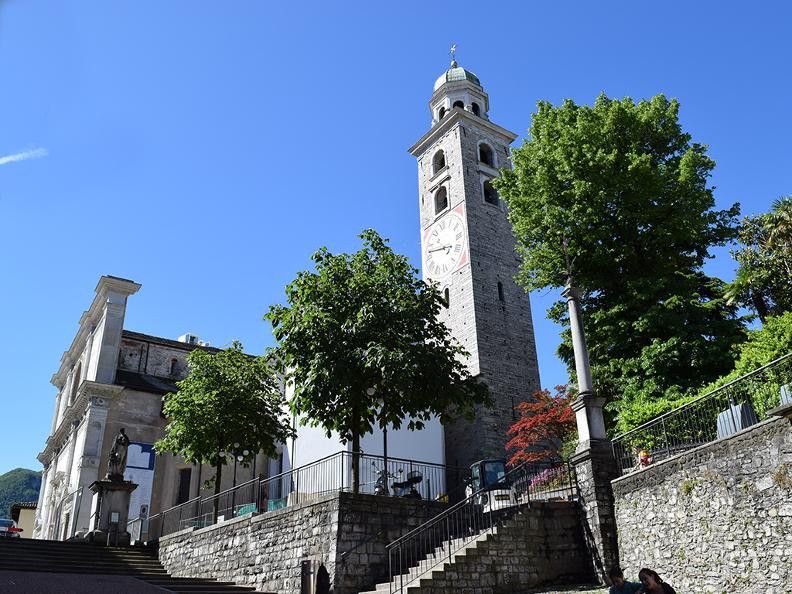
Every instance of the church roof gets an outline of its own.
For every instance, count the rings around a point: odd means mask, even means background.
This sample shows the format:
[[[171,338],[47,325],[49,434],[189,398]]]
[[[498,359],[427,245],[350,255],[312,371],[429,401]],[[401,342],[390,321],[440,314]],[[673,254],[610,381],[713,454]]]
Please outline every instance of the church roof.
[[[466,80],[480,87],[481,85],[479,78],[473,73],[457,65],[456,61],[453,61],[451,67],[436,80],[434,86],[433,91],[437,91],[444,83],[451,82],[462,81]]]

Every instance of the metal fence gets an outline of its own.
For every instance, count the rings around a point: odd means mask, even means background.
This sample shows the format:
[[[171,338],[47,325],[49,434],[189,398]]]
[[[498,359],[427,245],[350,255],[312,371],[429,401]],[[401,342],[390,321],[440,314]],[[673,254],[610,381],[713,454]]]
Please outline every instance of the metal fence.
[[[197,497],[146,519],[136,517],[128,522],[128,530],[135,540],[151,540],[187,528],[200,528],[250,513],[264,513],[311,501],[330,493],[352,490],[352,465],[354,453],[342,451],[309,464],[269,477],[258,477],[211,496]],[[414,496],[423,499],[437,499],[445,496],[446,467],[439,464],[387,457],[387,483],[389,492],[393,493],[393,483],[407,482],[408,477],[413,479]],[[373,494],[377,488],[378,479],[383,475],[384,457],[359,453],[359,492]]]
[[[613,452],[622,474],[637,470],[650,464],[745,429],[767,418],[767,411],[783,403],[792,404],[792,352],[752,372],[738,378],[714,390],[617,437],[612,440]]]
[[[531,501],[558,499],[569,500],[578,496],[573,469],[568,463],[561,462],[553,465],[538,463],[524,463],[511,470],[494,485],[470,494],[464,499],[422,525],[389,544],[386,549],[389,557],[390,592],[402,592],[413,582],[437,566],[450,559],[457,552],[484,533],[492,532],[494,528],[518,513],[522,507]]]

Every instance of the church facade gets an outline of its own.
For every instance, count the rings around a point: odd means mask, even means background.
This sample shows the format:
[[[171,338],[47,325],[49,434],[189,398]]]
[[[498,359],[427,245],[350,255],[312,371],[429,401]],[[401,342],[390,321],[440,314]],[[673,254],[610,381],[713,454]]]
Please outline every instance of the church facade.
[[[196,348],[218,350],[201,344],[193,335],[185,335],[178,340],[157,337],[124,329],[127,300],[142,287],[134,281],[103,275],[96,286],[94,300],[80,319],[78,331],[51,380],[57,391],[50,433],[38,458],[44,466],[33,534],[34,538],[62,540],[88,529],[91,510],[90,484],[104,477],[114,437],[124,428],[130,439],[124,478],[138,484],[130,501],[129,518],[154,514],[198,495],[200,483],[214,473],[210,468],[188,464],[173,455],[156,456],[152,445],[164,435],[167,422],[162,413],[162,397],[177,390],[176,383],[187,375],[187,355]],[[272,461],[260,454],[252,467],[239,469],[237,483],[267,471]],[[224,476],[223,489],[231,486],[231,476]]]

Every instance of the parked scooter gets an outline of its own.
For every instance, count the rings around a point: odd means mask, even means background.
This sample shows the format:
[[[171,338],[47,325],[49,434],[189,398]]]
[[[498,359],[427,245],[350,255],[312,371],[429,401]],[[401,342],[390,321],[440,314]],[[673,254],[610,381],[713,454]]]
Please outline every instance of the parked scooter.
[[[402,481],[395,480],[403,474],[403,470],[399,468],[397,476],[387,471],[383,468],[378,470],[377,477],[374,488],[374,494],[387,496],[391,494],[387,486],[388,479],[394,479],[391,485],[392,491],[392,496],[399,497],[421,499],[422,497],[415,486],[423,480],[422,472],[418,471],[412,471],[407,474],[406,480]],[[372,465],[376,468],[376,464],[372,461]]]
[[[392,485],[395,497],[401,497],[418,499],[422,499],[422,497],[416,488],[416,485],[420,483],[423,479],[422,473],[419,471],[412,471],[407,474],[406,480],[398,482],[394,481]],[[399,474],[402,475],[402,470],[399,468]]]

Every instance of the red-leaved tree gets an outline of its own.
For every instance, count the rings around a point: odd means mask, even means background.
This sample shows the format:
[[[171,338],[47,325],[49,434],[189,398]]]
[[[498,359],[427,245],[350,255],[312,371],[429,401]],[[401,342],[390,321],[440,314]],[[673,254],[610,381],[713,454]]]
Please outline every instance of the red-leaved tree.
[[[576,428],[575,415],[570,405],[574,397],[564,385],[556,387],[556,394],[552,395],[548,389],[537,391],[530,402],[523,402],[515,407],[522,417],[509,428],[508,433],[511,437],[506,446],[506,450],[516,450],[509,461],[510,466],[523,462],[535,462],[560,458],[560,453],[563,442]]]

